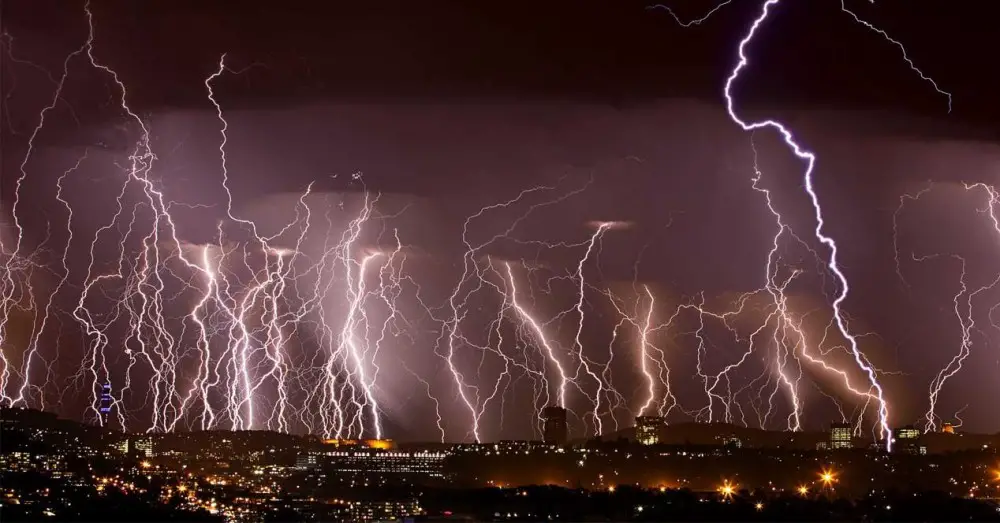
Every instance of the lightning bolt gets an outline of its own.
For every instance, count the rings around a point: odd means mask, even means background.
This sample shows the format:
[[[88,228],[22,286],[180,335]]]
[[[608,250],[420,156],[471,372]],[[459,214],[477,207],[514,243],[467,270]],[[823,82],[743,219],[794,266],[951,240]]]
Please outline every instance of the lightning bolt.
[[[180,427],[319,431],[328,436],[384,435],[377,386],[381,350],[402,332],[408,322],[395,303],[405,292],[403,243],[393,230],[394,248],[372,250],[362,245],[362,234],[370,223],[396,217],[375,215],[375,201],[366,187],[360,211],[350,220],[338,243],[331,241],[330,229],[318,257],[306,256],[307,239],[313,224],[312,183],[302,192],[294,208],[295,216],[272,235],[262,234],[254,221],[235,215],[227,151],[229,125],[214,87],[224,73],[241,74],[226,65],[225,54],[203,84],[220,123],[219,151],[227,219],[218,223],[214,244],[190,245],[178,232],[173,210],[209,207],[171,201],[153,176],[156,157],[150,142],[150,129],[129,104],[131,94],[117,72],[97,58],[94,16],[89,3],[84,6],[88,31],[86,41],[64,59],[61,77],[49,77],[56,87],[27,140],[29,148],[21,163],[12,211],[17,238],[12,248],[0,243],[5,273],[0,278],[0,348],[0,400],[45,407],[44,387],[51,384],[54,360],[41,350],[60,311],[55,302],[69,289],[80,290],[70,313],[88,342],[79,371],[70,380],[93,391],[92,413],[99,422],[108,422],[97,408],[102,383],[119,382],[112,403],[114,422],[127,431],[136,425],[134,407],[150,412],[147,431],[172,431]],[[51,292],[39,302],[30,281],[34,254],[26,252],[19,202],[38,137],[61,100],[71,64],[79,58],[112,80],[119,109],[139,133],[127,161],[111,214],[92,234],[84,263],[87,267],[81,285],[70,285],[70,252],[83,234],[74,228],[74,204],[64,189],[64,181],[88,159],[86,153],[56,180],[55,198],[68,212],[59,278]],[[20,370],[6,353],[9,314],[24,301],[35,316]],[[305,354],[295,334],[305,326],[318,326],[320,350]],[[340,288],[348,309],[341,322],[324,302]],[[250,233],[249,242],[233,241],[225,229],[233,225]],[[107,263],[99,253],[108,246],[117,254]],[[179,317],[173,311],[187,302],[191,306]],[[39,364],[46,368],[45,380],[40,380]],[[147,379],[150,387],[132,386]],[[5,48],[13,40],[3,33]],[[124,333],[120,346],[111,342]],[[328,228],[335,227],[327,212]]]
[[[803,176],[805,187],[813,207],[816,224],[814,231],[815,237],[829,249],[828,268],[836,277],[840,291],[832,303],[834,319],[840,335],[846,339],[857,364],[867,375],[877,398],[879,415],[880,436],[886,441],[886,447],[891,450],[892,440],[889,425],[889,408],[874,368],[861,352],[856,338],[848,329],[841,307],[849,292],[848,282],[837,262],[837,245],[833,238],[824,233],[824,220],[821,205],[813,184],[813,172],[816,160],[816,155],[801,146],[787,127],[775,120],[745,121],[738,116],[732,94],[732,88],[742,71],[750,65],[745,50],[753,39],[758,30],[766,20],[772,8],[776,6],[780,0],[769,0],[763,3],[760,13],[738,45],[738,61],[725,82],[724,93],[727,111],[731,119],[745,131],[753,131],[759,129],[771,129],[779,133],[786,144],[798,158],[806,163],[806,168]],[[854,16],[855,20],[878,32],[884,37],[889,38],[886,34]],[[906,53],[904,48],[904,59],[916,70]],[[902,49],[902,45],[890,38],[892,42]],[[842,8],[853,16],[851,12],[842,4]],[[926,79],[925,75],[917,70],[921,77]],[[937,85],[932,82],[936,90]]]
[[[973,299],[981,294],[993,289],[1000,283],[1000,272],[991,281],[972,290],[967,281],[967,262],[965,257],[957,254],[935,254],[921,255],[911,254],[912,259],[917,262],[946,257],[956,260],[960,266],[958,281],[959,289],[952,299],[953,305],[952,309],[959,326],[958,351],[932,379],[928,388],[928,409],[924,416],[925,422],[924,427],[925,433],[937,430],[940,417],[936,413],[941,392],[947,381],[961,370],[964,362],[969,357],[973,343],[972,332],[975,327]],[[982,191],[985,195],[986,205],[978,212],[986,214],[993,232],[1000,235],[1000,222],[995,211],[998,194],[995,188],[982,182],[973,184],[963,184],[966,191]],[[930,185],[914,194],[905,194],[900,197],[900,204],[894,214],[894,257],[897,261],[897,273],[902,282],[906,282],[899,262],[898,217],[907,201],[917,201],[934,187]]]

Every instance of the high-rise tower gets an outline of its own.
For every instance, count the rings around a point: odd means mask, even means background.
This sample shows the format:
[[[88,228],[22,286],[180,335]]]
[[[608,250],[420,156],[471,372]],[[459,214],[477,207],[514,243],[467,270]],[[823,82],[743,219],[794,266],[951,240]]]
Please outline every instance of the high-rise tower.
[[[107,417],[111,410],[113,402],[113,399],[111,394],[112,388],[110,383],[105,383],[102,387],[101,395],[100,396],[99,411],[103,422],[107,422]]]

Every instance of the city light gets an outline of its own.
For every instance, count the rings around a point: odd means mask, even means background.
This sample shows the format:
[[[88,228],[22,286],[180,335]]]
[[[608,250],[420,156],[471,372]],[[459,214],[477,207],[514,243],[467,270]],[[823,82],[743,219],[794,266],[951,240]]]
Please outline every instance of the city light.
[[[836,474],[830,469],[825,469],[820,472],[819,477],[824,487],[831,487],[833,483],[837,482]]]
[[[727,480],[725,480],[723,484],[717,489],[722,495],[724,499],[731,499],[736,491],[736,487]]]
[[[963,223],[974,208],[991,234],[1000,234],[1000,192],[990,154],[953,146],[965,121],[940,129],[919,115],[875,113],[879,129],[840,120],[880,95],[917,102],[891,63],[849,78],[874,35],[949,101],[898,42],[836,0],[812,18],[779,13],[793,2],[759,0],[756,16],[739,7],[719,28],[744,28],[701,50],[709,32],[687,38],[656,24],[664,10],[684,27],[700,24],[733,0],[711,0],[712,10],[686,22],[665,5],[608,8],[526,9],[509,15],[429,12],[423,4],[389,15],[250,8],[132,10],[88,0],[65,15],[30,8],[0,27],[0,99],[5,101],[4,150],[21,156],[0,167],[0,513],[5,521],[123,519],[249,523],[274,519],[312,521],[710,519],[773,520],[988,520],[1000,504],[999,433],[978,373],[961,369],[990,363],[988,328],[1000,281],[981,223]],[[903,219],[902,204],[932,189],[902,196],[888,233],[880,203],[887,190],[912,184],[914,166],[931,182],[969,193],[919,220]],[[717,68],[718,46],[731,47],[725,83],[712,88],[732,123],[725,128],[695,84],[688,100],[643,100],[673,80]],[[920,51],[959,57],[974,46],[953,44],[976,23],[993,28],[971,3],[953,10],[969,23],[910,28]],[[828,16],[847,26],[833,53],[778,53],[775,46],[804,46]],[[889,427],[889,420],[912,420],[928,383],[906,370],[950,361],[930,383],[926,424]],[[739,93],[761,94],[783,121],[743,116]],[[775,72],[823,79],[843,95],[809,102],[813,82],[772,81]],[[995,104],[963,99],[958,116],[983,118]],[[982,74],[968,85],[955,78],[955,93],[979,94]],[[912,265],[937,256],[942,262],[917,273]],[[528,35],[529,46],[489,40]],[[947,140],[949,157],[923,149]],[[53,50],[41,36],[62,36]],[[877,86],[883,68],[895,81]],[[376,171],[370,188],[360,169]],[[893,356],[902,342],[909,362]]]

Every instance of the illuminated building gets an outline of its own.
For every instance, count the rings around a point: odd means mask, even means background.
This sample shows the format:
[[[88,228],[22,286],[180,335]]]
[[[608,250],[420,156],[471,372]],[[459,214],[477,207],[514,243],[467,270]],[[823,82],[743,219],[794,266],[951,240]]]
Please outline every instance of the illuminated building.
[[[408,517],[422,514],[423,510],[416,499],[408,500],[366,500],[346,501],[346,514],[350,519],[358,521],[393,521]]]
[[[639,416],[635,418],[635,433],[636,441],[644,445],[653,445],[659,443],[661,438],[661,432],[667,425],[665,418],[660,416]]]
[[[844,449],[848,449],[853,447],[853,431],[851,425],[842,423],[831,424],[829,436],[829,448],[833,450]]]
[[[296,467],[303,469],[317,469],[339,475],[353,475],[386,477],[393,476],[424,476],[438,478],[443,477],[444,460],[447,456],[445,452],[391,450],[356,446],[348,446],[330,450],[311,451],[297,456]]]
[[[451,454],[461,455],[472,454],[485,456],[518,455],[536,454],[563,453],[564,449],[554,444],[535,441],[513,440],[502,440],[492,443],[466,443],[453,445],[450,449]]]
[[[132,447],[135,452],[139,457],[146,458],[151,458],[154,454],[154,446],[152,438],[148,437],[145,437],[134,440]]]
[[[724,447],[739,449],[743,448],[743,441],[739,437],[734,434],[730,434],[729,436],[722,438],[722,443]]]
[[[894,434],[894,438],[897,442],[901,442],[905,440],[913,440],[917,439],[921,436],[921,432],[917,429],[911,425],[906,426],[895,429]]]
[[[894,442],[896,451],[911,454],[926,454],[926,447],[920,445],[921,431],[910,425],[898,428],[893,431]]]
[[[296,468],[301,469],[309,469],[318,467],[319,462],[317,457],[317,453],[306,453],[304,454],[299,454],[296,459]]]
[[[396,445],[394,441],[387,439],[368,439],[364,440],[346,439],[327,439],[322,442],[327,445],[332,445],[336,447],[357,447],[387,450],[395,449]]]
[[[129,453],[129,438],[123,438],[122,439],[111,444],[112,450],[119,454],[124,455]]]
[[[110,383],[107,383],[102,386],[102,391],[100,397],[100,401],[99,410],[101,414],[105,417],[111,410],[112,404],[113,402],[111,394],[111,387]]]
[[[542,414],[544,422],[543,431],[544,441],[547,443],[564,444],[567,440],[568,433],[567,416],[567,412],[565,408],[557,406],[550,406],[543,409]]]

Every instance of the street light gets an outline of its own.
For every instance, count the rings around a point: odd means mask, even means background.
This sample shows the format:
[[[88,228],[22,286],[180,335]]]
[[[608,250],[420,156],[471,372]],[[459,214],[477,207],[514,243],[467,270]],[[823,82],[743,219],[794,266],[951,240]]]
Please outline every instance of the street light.
[[[821,471],[819,476],[823,486],[827,488],[831,487],[833,483],[837,482],[836,474],[830,469],[825,469]]]
[[[723,484],[719,487],[719,491],[722,495],[724,499],[728,499],[732,498],[736,490],[735,486],[731,484],[728,480],[725,480]]]

